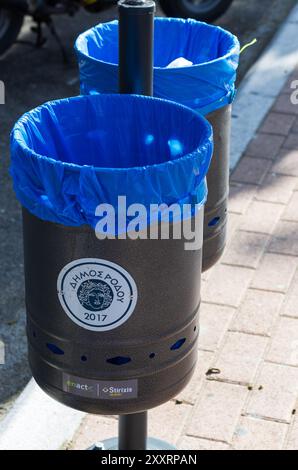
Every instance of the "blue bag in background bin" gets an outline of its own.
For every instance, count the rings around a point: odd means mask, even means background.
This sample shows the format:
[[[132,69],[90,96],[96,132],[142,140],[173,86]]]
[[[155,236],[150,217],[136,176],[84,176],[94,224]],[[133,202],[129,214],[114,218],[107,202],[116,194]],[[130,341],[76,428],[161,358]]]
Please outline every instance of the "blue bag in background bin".
[[[207,177],[209,192],[205,212],[203,270],[207,270],[217,262],[224,250],[226,242],[227,210],[229,187],[229,170],[231,115],[231,104],[235,95],[236,73],[239,61],[240,47],[238,40],[234,35],[219,27],[206,24],[191,19],[163,18],[155,18],[154,81],[154,96],[171,100],[190,107],[206,117],[213,126],[214,136],[214,154],[210,170]],[[75,45],[79,65],[81,89],[81,94],[108,93],[117,93],[118,87],[118,21],[100,24],[80,35]]]

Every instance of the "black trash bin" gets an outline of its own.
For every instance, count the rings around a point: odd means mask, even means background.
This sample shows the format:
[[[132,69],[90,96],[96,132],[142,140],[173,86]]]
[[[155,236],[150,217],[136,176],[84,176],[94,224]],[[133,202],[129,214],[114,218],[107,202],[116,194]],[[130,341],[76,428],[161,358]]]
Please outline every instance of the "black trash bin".
[[[203,229],[203,210],[207,195],[205,178],[212,155],[212,130],[208,122],[191,110],[177,104],[153,98],[124,95],[97,95],[72,98],[48,103],[24,115],[15,126],[11,136],[12,159],[11,171],[17,196],[23,208],[27,325],[30,364],[35,379],[46,392],[61,402],[74,408],[92,413],[125,414],[140,412],[161,404],[177,394],[189,381],[196,363],[199,316]],[[185,237],[164,237],[143,239],[130,237],[132,213],[119,206],[119,196],[126,198],[127,208],[139,203],[147,210],[152,204],[177,205],[169,218],[170,231],[182,223],[196,222],[199,243],[194,247],[187,246]],[[160,227],[167,221],[154,210],[147,218],[146,210],[138,225],[139,234],[147,233],[154,224]],[[106,214],[114,208],[116,222],[113,228],[113,217]],[[179,212],[187,204],[188,212]]]
[[[213,266],[221,256],[226,245],[227,209],[229,186],[229,167],[231,112],[231,104],[235,95],[236,70],[238,66],[240,45],[236,37],[222,28],[191,20],[172,18],[155,18],[155,43],[154,96],[169,99],[190,107],[206,117],[214,128],[214,154],[207,178],[209,193],[205,211],[203,261],[203,272]],[[117,93],[118,87],[118,21],[101,24],[85,32],[78,37],[75,46],[79,64],[82,94],[107,93]],[[186,58],[188,62],[180,62],[173,64],[175,59]]]

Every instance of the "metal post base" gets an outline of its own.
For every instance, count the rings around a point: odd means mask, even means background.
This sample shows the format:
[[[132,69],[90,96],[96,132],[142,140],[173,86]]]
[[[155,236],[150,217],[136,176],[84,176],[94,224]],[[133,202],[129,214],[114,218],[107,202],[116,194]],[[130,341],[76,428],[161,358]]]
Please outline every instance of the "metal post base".
[[[112,438],[96,444],[87,450],[106,451],[118,450],[118,438]],[[154,438],[148,438],[147,443],[147,450],[177,450],[175,447],[168,443],[164,441]]]

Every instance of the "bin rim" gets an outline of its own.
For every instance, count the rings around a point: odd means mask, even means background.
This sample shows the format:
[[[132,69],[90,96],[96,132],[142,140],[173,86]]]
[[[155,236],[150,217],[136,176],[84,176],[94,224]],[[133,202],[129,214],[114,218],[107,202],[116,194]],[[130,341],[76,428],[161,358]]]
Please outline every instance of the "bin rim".
[[[233,34],[222,27],[209,24],[205,22],[198,21],[190,18],[189,19],[166,17],[168,18],[156,17],[155,22],[170,22],[185,23],[203,26],[207,29],[219,31],[231,39],[231,45],[227,53],[215,59],[191,65],[190,68],[196,68],[208,66],[212,64],[216,64],[227,59],[240,51],[240,44],[238,38]],[[113,25],[118,25],[118,19],[111,21],[100,23],[85,31],[78,36],[75,42],[75,51],[80,55],[93,62],[105,64],[118,69],[118,64],[113,62],[106,61],[87,54],[79,47],[80,41],[86,37],[92,31],[99,29],[104,26]],[[154,69],[164,73],[176,71],[188,70],[190,66],[180,66],[173,68],[154,66]]]
[[[48,101],[28,111],[21,116],[16,123],[13,128],[10,135],[11,141],[20,148],[26,157],[35,158],[56,166],[71,170],[79,173],[82,168],[89,169],[103,173],[127,172],[139,170],[144,171],[155,168],[164,168],[175,163],[186,161],[191,158],[205,147],[212,144],[213,131],[211,126],[206,119],[187,106],[181,104],[170,100],[142,95],[106,94],[98,94],[96,95],[81,95],[73,97]],[[151,102],[162,102],[175,108],[179,109],[183,109],[193,116],[196,121],[200,120],[202,127],[205,131],[204,141],[198,146],[191,151],[180,157],[160,163],[156,163],[148,165],[125,167],[106,167],[94,166],[89,164],[83,165],[61,161],[45,155],[40,154],[35,151],[26,144],[23,139],[18,138],[17,133],[22,131],[21,126],[28,123],[29,120],[32,119],[32,113],[38,113],[45,105],[54,106],[64,105],[69,102],[90,101],[97,99],[103,95],[106,100],[110,97],[129,100],[140,100]]]

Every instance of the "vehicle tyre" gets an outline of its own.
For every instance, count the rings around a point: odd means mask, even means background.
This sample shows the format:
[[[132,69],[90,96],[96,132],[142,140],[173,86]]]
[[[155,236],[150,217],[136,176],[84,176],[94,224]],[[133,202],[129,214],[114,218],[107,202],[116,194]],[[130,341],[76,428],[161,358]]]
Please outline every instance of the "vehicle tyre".
[[[160,0],[160,6],[168,16],[176,17],[189,18],[193,18],[200,21],[205,21],[209,22],[215,20],[223,14],[229,7],[232,4],[233,0]]]

